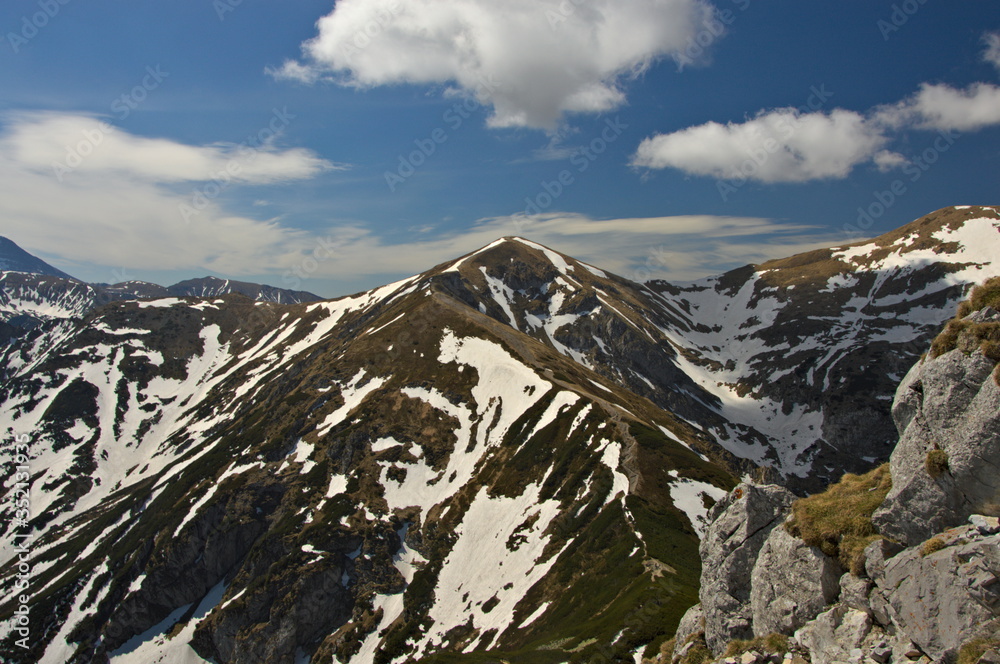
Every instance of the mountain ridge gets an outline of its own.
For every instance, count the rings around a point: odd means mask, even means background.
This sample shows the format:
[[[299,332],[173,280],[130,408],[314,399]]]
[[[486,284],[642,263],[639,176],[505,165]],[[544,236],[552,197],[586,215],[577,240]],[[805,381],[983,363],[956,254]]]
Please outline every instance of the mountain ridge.
[[[742,478],[777,479],[803,492],[830,473],[878,462],[878,428],[870,425],[858,447],[874,454],[870,460],[817,439],[827,416],[849,408],[817,372],[828,363],[868,391],[869,421],[892,416],[880,399],[896,389],[883,367],[904,366],[925,334],[935,334],[973,278],[998,269],[991,261],[967,260],[996,246],[1000,217],[993,208],[979,208],[929,230],[931,248],[910,232],[883,257],[876,241],[831,249],[844,270],[775,288],[763,278],[794,266],[753,267],[688,285],[637,284],[524,239],[508,238],[399,282],[336,300],[291,304],[256,302],[242,295],[113,301],[77,317],[49,321],[5,350],[0,388],[0,452],[10,453],[19,434],[30,437],[33,564],[40,626],[28,661],[146,663],[157,658],[195,657],[230,664],[273,662],[473,662],[495,657],[544,664],[601,656],[620,663],[655,654],[697,596],[697,547],[710,507]],[[800,476],[791,471],[819,445],[830,468]],[[13,549],[0,544],[0,589],[17,580]],[[15,529],[8,507],[2,507],[4,543]],[[783,374],[784,363],[797,363],[814,372]],[[15,656],[10,635],[0,632],[0,649]]]

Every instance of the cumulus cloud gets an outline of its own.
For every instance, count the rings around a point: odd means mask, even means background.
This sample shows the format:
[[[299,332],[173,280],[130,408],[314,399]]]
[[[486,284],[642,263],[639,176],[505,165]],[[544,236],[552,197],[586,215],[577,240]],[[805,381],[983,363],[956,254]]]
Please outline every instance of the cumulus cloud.
[[[710,122],[665,134],[657,134],[642,141],[632,159],[633,166],[654,169],[673,168],[689,174],[712,177],[721,180],[752,180],[765,183],[794,182],[845,178],[859,165],[870,163],[883,173],[906,165],[908,161],[903,155],[885,148],[901,131],[926,130],[971,132],[1000,124],[1000,86],[978,81],[962,90],[943,84],[924,83],[916,93],[898,102],[880,106],[863,113],[839,109],[827,113],[789,108],[759,111],[755,117],[740,123],[723,124]],[[983,35],[985,48],[981,58],[1000,69],[1000,31]]]
[[[336,166],[307,150],[277,148],[265,132],[258,147],[225,145],[192,146],[165,139],[151,139],[133,135],[90,116],[48,113],[35,116],[24,114],[7,117],[0,132],[0,215],[5,233],[27,247],[37,248],[68,261],[149,270],[195,269],[234,275],[260,274],[294,264],[313,247],[309,234],[282,225],[278,219],[252,219],[227,212],[219,195],[228,186],[272,184],[309,178]],[[195,191],[208,191],[199,203],[194,200]]]
[[[633,165],[650,168],[675,168],[693,174],[723,179],[751,179],[767,183],[804,181],[828,178],[843,178],[857,165],[871,159],[887,140],[880,129],[858,113],[842,110],[806,113],[789,108],[760,113],[744,123],[721,124],[713,122],[645,139],[640,145],[633,159]]]
[[[924,84],[917,93],[900,102],[875,108],[865,114],[839,109],[828,112],[805,112],[792,108],[763,111],[745,122],[723,124],[711,122],[664,134],[655,135],[642,141],[632,159],[633,166],[655,169],[674,168],[689,174],[712,177],[721,180],[752,180],[765,183],[796,182],[845,178],[859,165],[871,163],[883,172],[906,165],[906,157],[884,148],[900,131],[912,130],[975,131],[1000,124],[1000,87],[986,83],[976,83],[962,90],[943,84]]]
[[[360,88],[396,84],[448,84],[492,107],[491,126],[555,129],[565,113],[609,112],[625,103],[624,82],[660,57],[680,54],[713,15],[710,5],[699,0],[450,0],[339,0],[331,13],[318,20],[318,36],[303,44],[303,61],[287,61],[271,74],[308,83],[323,78]]]
[[[1000,88],[994,85],[985,83],[976,83],[965,89],[956,89],[944,84],[923,84],[917,94],[884,113],[884,117],[890,118],[890,122],[897,125],[914,124],[920,128],[944,130],[974,131],[993,125],[1000,124]]]

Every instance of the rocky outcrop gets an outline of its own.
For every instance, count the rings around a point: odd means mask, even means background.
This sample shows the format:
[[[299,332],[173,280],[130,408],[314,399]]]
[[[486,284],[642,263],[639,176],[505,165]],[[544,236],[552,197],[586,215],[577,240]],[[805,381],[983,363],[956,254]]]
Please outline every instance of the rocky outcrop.
[[[760,664],[803,657],[814,664],[954,663],[963,647],[978,642],[988,653],[1000,643],[1000,488],[1000,396],[994,346],[1000,314],[982,305],[978,312],[952,322],[935,344],[935,356],[917,363],[899,386],[892,412],[901,437],[890,463],[892,489],[871,519],[883,537],[865,547],[862,566],[852,565],[853,573],[842,574],[837,561],[778,526],[791,508],[786,493],[776,487],[741,485],[709,514],[711,521],[702,544],[703,572],[700,610],[704,612],[706,641],[716,658],[725,650],[743,652],[739,657],[725,657],[724,664]],[[828,534],[834,540],[848,536],[845,530]],[[852,485],[853,479],[836,487],[839,492]],[[773,652],[774,644],[784,644],[785,652]]]
[[[888,538],[913,546],[942,531],[960,525],[974,513],[996,513],[1000,499],[1000,387],[992,374],[997,363],[978,349],[968,354],[959,347],[940,356],[917,364],[898,387],[893,413],[901,438],[890,459],[893,489],[873,518],[876,527]],[[964,320],[974,322],[1000,321],[1000,314],[989,309],[971,314]]]
[[[888,617],[895,628],[903,633],[925,653],[936,660],[956,654],[961,646],[989,629],[989,623],[1000,617],[1000,531],[995,525],[984,528],[971,525],[942,533],[926,544],[908,549],[888,561],[883,574],[875,579],[879,593],[886,600]]]
[[[675,644],[673,652],[674,657],[682,657],[686,652],[690,644],[692,636],[704,630],[704,615],[700,604],[696,604],[687,611],[682,618],[675,633]]]
[[[866,549],[869,557],[865,575],[842,574],[838,579],[833,560],[797,541],[782,528],[774,528],[759,551],[750,582],[752,629],[726,641],[717,624],[730,628],[745,616],[743,605],[714,626],[705,620],[706,641],[711,634],[711,650],[717,658],[737,639],[756,639],[745,643],[758,648],[776,633],[789,637],[787,653],[766,654],[766,649],[745,651],[744,655],[722,659],[723,664],[764,664],[783,654],[785,663],[803,656],[814,664],[907,664],[911,662],[954,662],[962,647],[977,639],[1000,640],[1000,520],[975,514],[968,525],[949,530],[920,545],[903,550],[889,543],[875,542]],[[702,606],[695,606],[683,618],[674,651],[675,663],[687,652],[686,644],[699,630]],[[706,567],[702,575],[712,577],[714,570]]]
[[[784,527],[773,529],[761,550],[752,573],[751,605],[754,635],[763,635],[774,633],[790,634],[820,613],[840,595],[839,581],[842,571],[836,560],[824,554],[818,549],[789,534]]]
[[[760,552],[772,531],[782,523],[795,495],[778,486],[757,486],[744,483],[737,487],[714,506],[709,515],[711,522],[700,545],[703,570],[700,592],[701,608],[704,616],[706,641],[713,652],[724,650],[727,643],[735,639],[745,639],[753,637],[753,612],[751,606],[751,577]]]

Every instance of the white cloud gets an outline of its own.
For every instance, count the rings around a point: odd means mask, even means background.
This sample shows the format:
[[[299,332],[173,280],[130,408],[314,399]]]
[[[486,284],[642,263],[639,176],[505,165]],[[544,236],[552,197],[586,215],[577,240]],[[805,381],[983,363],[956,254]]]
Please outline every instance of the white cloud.
[[[904,122],[908,120],[917,124],[920,128],[945,130],[974,131],[993,125],[1000,124],[1000,87],[985,83],[976,83],[963,90],[954,88],[943,84],[936,85],[926,84],[922,85],[920,91],[911,98],[903,102],[898,108]]]
[[[720,180],[753,180],[766,183],[795,182],[846,178],[857,165],[870,162],[883,172],[906,165],[905,156],[884,148],[898,132],[909,130],[975,131],[1000,124],[1000,87],[980,81],[963,90],[943,84],[923,84],[918,92],[905,100],[873,109],[866,114],[840,109],[829,112],[806,113],[790,108],[762,111],[746,122],[722,124],[712,122],[650,137],[642,141],[632,159],[633,166],[656,169],[673,168],[689,174],[713,177]]]
[[[166,139],[140,137],[122,131],[96,117],[59,113],[18,114],[8,117],[9,129],[3,140],[8,156],[25,168],[52,173],[58,177],[118,175],[149,182],[168,183],[208,181],[226,173],[232,181],[253,184],[265,184],[307,178],[329,169],[343,167],[331,163],[304,149],[279,149],[274,146],[274,139],[289,120],[276,111],[269,124],[242,144],[187,145]]]
[[[308,83],[326,77],[346,85],[368,87],[396,84],[449,84],[493,107],[491,127],[528,127],[553,130],[566,112],[605,112],[625,104],[624,80],[646,68],[656,58],[681,53],[712,15],[710,6],[702,0],[449,0],[339,0],[332,12],[318,21],[318,36],[303,44],[303,62],[289,61],[272,74]]]
[[[904,166],[910,162],[905,156],[898,153],[887,150],[882,150],[874,155],[873,161],[880,172],[888,172]]]
[[[754,218],[693,216],[640,219],[594,220],[578,214],[550,214],[483,219],[461,232],[427,234],[425,228],[412,229],[417,239],[403,243],[361,225],[340,225],[314,232],[288,227],[280,218],[258,219],[228,213],[221,197],[210,199],[188,224],[179,208],[192,205],[192,195],[231,154],[232,147],[192,146],[164,139],[151,140],[115,129],[73,170],[58,179],[49,160],[65,158],[66,146],[75,147],[85,133],[99,130],[99,119],[87,116],[46,114],[34,117],[22,115],[9,118],[0,131],[0,218],[4,219],[3,233],[26,247],[70,263],[110,266],[106,281],[118,278],[110,270],[211,272],[229,276],[270,276],[274,285],[319,290],[330,282],[382,279],[386,276],[416,274],[508,235],[522,235],[631,279],[693,279],[749,262],[756,262],[839,241],[817,236],[817,229]],[[255,156],[262,163],[246,166],[242,179],[232,183],[271,183],[311,177],[332,166],[313,153],[299,150],[280,150],[272,144]]]
[[[991,64],[1000,71],[1000,32],[993,32],[989,33],[985,33],[983,37],[983,41],[986,47],[983,53],[983,60]]]
[[[228,213],[217,198],[207,197],[197,214],[185,220],[180,206],[192,206],[192,194],[201,182],[227,186],[217,173],[231,173],[231,184],[268,184],[308,178],[335,166],[309,151],[299,149],[281,150],[265,140],[258,148],[248,151],[225,145],[192,146],[165,139],[142,138],[104,124],[94,117],[51,113],[32,117],[24,114],[8,117],[0,134],[0,212],[4,233],[19,243],[71,261],[144,270],[172,270],[195,269],[234,275],[261,274],[294,264],[313,246],[309,234],[281,225],[277,219],[257,220]],[[75,152],[81,161],[66,157]]]
[[[640,145],[633,159],[633,165],[651,168],[675,168],[693,174],[723,179],[750,179],[762,182],[798,182],[828,178],[843,178],[857,165],[871,160],[887,141],[880,128],[858,113],[838,109],[828,113],[803,113],[795,109],[787,108],[760,113],[755,117],[742,123],[721,124],[713,122],[645,139]]]

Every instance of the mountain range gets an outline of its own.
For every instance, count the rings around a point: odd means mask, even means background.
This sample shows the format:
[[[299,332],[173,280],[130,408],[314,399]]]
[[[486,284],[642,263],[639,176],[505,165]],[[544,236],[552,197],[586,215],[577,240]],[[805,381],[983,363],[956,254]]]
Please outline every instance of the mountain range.
[[[93,286],[59,277],[9,272],[0,275],[4,321],[30,318],[3,348],[0,420],[3,454],[13,460],[25,436],[29,441],[30,520],[16,521],[13,480],[4,483],[0,618],[15,614],[20,552],[10,543],[17,534],[30,534],[31,638],[21,649],[18,632],[0,627],[0,652],[14,662],[454,662],[634,662],[657,651],[698,596],[698,546],[710,508],[743,478],[768,479],[803,494],[887,460],[897,439],[889,408],[897,385],[973,285],[1000,274],[1000,215],[996,208],[971,206],[943,209],[878,238],[746,267],[690,284],[635,283],[522,238],[506,238],[403,281],[338,300],[203,282],[180,291],[133,285]]]
[[[25,251],[8,238],[0,236],[0,344],[37,327],[43,321],[77,318],[98,307],[113,301],[171,297],[213,297],[234,293],[242,294],[254,300],[284,303],[318,302],[320,297],[312,293],[213,277],[186,280],[167,287],[145,281],[128,281],[115,284],[88,284],[66,274]]]

